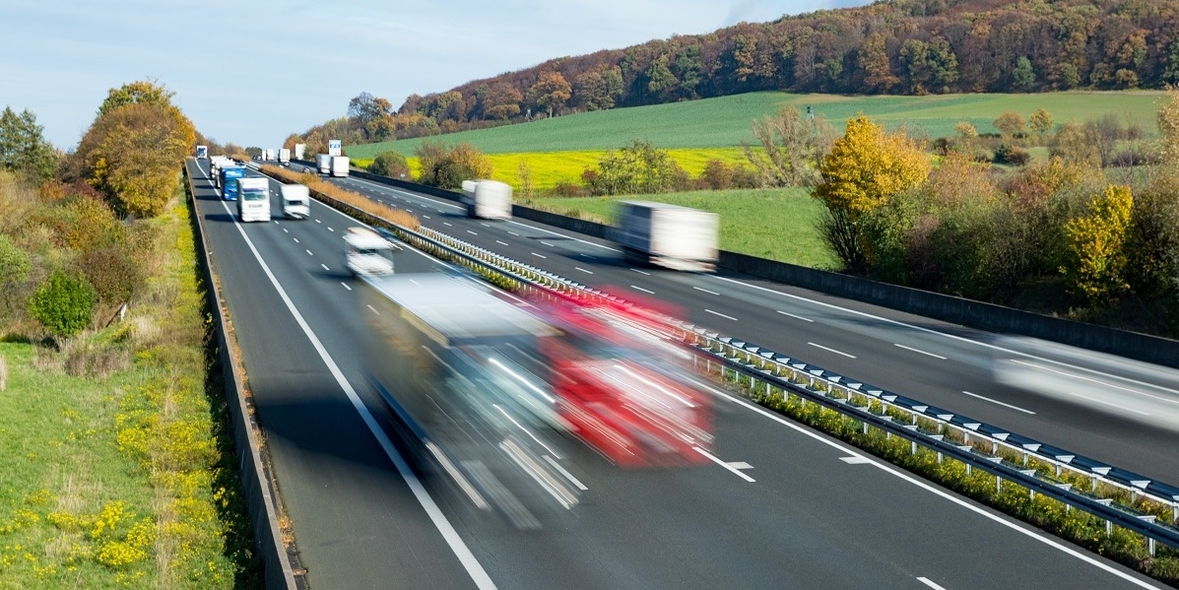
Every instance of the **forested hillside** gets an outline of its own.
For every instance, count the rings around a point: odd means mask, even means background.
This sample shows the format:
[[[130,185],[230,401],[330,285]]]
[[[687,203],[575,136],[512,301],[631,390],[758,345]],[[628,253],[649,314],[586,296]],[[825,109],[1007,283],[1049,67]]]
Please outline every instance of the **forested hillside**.
[[[551,59],[533,67],[467,83],[446,92],[408,97],[396,111],[389,100],[364,93],[350,102],[348,115],[291,138],[305,141],[313,151],[330,136],[352,144],[437,134],[581,111],[670,102],[764,90],[858,94],[910,94],[976,92],[1034,92],[1083,88],[1106,89],[1153,88],[1179,83],[1179,4],[1169,0],[1025,1],[995,0],[894,0],[857,8],[821,11],[765,23],[743,23],[707,34],[676,36],[622,49],[604,50],[588,55]]]

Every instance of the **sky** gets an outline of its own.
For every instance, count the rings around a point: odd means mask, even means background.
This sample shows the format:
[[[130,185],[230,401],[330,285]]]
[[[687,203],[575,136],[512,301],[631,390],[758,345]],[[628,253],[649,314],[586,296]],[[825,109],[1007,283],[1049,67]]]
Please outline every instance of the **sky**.
[[[676,35],[704,34],[739,22],[762,22],[817,10],[867,4],[867,0],[502,0],[495,2],[460,0],[359,2],[354,0],[202,0],[1,0],[0,13],[0,105],[34,112],[46,139],[62,151],[75,148],[110,89],[138,80],[154,80],[175,93],[173,100],[207,137],[244,146],[277,148],[288,135],[346,114],[348,101],[364,91],[389,100],[396,108],[410,95],[445,91],[468,81],[526,68],[553,58],[624,47]]]

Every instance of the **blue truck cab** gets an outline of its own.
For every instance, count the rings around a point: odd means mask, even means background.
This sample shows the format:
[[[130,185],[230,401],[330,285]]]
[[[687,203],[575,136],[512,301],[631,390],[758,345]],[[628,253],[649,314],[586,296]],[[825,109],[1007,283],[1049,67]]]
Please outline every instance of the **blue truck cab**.
[[[238,186],[237,179],[245,176],[245,168],[238,166],[227,166],[220,169],[221,180],[220,184],[224,201],[235,201],[238,197]]]

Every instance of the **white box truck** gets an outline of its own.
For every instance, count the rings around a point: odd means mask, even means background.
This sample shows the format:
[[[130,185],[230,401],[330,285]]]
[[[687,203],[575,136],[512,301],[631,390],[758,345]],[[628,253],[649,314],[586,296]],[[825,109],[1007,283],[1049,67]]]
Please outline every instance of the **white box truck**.
[[[512,189],[510,185],[502,182],[490,180],[463,181],[464,201],[466,205],[468,217],[487,219],[510,219],[512,211]]]
[[[280,194],[283,214],[285,218],[294,219],[307,219],[309,216],[309,190],[307,186],[299,184],[283,184],[280,189]]]
[[[392,257],[393,245],[385,238],[376,232],[366,227],[351,227],[346,230],[344,238],[346,266],[354,276],[371,275],[382,275],[393,274],[394,268]]]
[[[641,201],[622,201],[620,205],[619,224],[615,232],[615,239],[621,245],[627,261],[645,264],[653,264],[676,270],[708,272],[714,271],[718,256],[719,215],[712,213],[675,205]]]
[[[349,174],[350,161],[348,156],[331,156],[330,165],[330,176],[335,177],[347,177]]]
[[[316,165],[317,169],[320,174],[329,174],[331,170],[331,156],[324,154],[318,154],[316,157]]]
[[[271,213],[269,193],[269,179],[265,177],[244,177],[237,179],[238,189],[237,207],[240,221],[244,223],[255,221],[269,222],[271,218]]]
[[[283,148],[279,150],[278,160],[281,165],[285,166],[289,165],[291,158],[291,150],[287,148]]]

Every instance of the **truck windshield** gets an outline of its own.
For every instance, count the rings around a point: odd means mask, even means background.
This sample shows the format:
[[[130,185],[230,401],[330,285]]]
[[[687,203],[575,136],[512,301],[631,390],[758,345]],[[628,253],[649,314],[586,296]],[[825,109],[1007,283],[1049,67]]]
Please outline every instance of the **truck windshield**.
[[[242,194],[242,199],[246,201],[258,201],[265,200],[267,197],[266,191],[262,189],[245,189]]]

